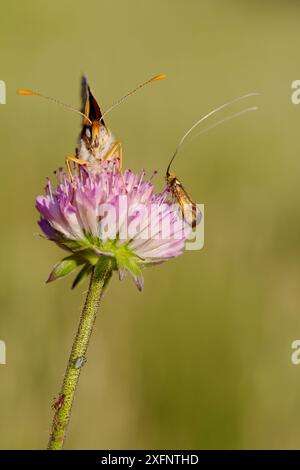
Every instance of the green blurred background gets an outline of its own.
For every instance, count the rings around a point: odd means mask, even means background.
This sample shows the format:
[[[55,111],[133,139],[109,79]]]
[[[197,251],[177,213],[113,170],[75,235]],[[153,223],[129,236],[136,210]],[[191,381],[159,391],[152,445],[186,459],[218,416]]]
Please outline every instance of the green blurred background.
[[[155,448],[188,449],[299,448],[300,390],[300,368],[291,364],[291,341],[300,338],[300,140],[300,107],[291,104],[291,82],[299,77],[299,3],[294,1],[215,0],[89,1],[9,1],[1,5],[0,34],[0,78],[7,83],[7,105],[0,106],[1,186],[1,258],[0,287],[1,297],[0,338],[7,344],[7,365],[0,366],[0,448],[46,448],[52,415],[51,404],[58,393],[87,286],[70,291],[70,278],[46,286],[44,282],[53,264],[63,255],[56,246],[39,238],[34,199],[41,192],[47,175],[64,163],[64,157],[73,152],[81,121],[79,116],[40,99],[16,96],[15,89],[31,87],[79,108],[79,82],[82,71],[88,75],[95,94],[104,109],[137,84],[158,73],[166,72],[168,79],[140,92],[114,111],[106,121],[124,146],[124,165],[134,170],[158,170],[157,189],[163,188],[162,174],[180,136],[197,118],[223,102],[249,91],[262,91],[262,97],[249,100],[245,106],[259,104],[260,110],[219,127],[187,146],[173,167],[195,200],[206,205],[205,248],[201,251],[187,252],[179,259],[145,271],[145,289],[140,295],[130,278],[121,282],[114,276],[103,303],[77,393],[66,448]]]

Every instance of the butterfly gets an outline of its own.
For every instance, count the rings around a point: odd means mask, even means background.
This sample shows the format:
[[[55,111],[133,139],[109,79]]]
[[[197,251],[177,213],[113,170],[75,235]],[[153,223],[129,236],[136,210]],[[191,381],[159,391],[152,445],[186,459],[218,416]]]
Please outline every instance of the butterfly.
[[[38,92],[30,90],[18,90],[17,93],[21,95],[32,95],[41,97],[56,103],[80,114],[83,118],[83,122],[78,144],[76,148],[75,155],[67,156],[65,161],[70,178],[74,184],[73,172],[71,167],[72,161],[80,166],[84,166],[90,172],[94,174],[101,171],[104,162],[117,162],[120,173],[122,173],[122,145],[113,135],[103,120],[105,116],[129,97],[148,84],[165,79],[166,74],[161,74],[155,76],[138,86],[115,102],[102,114],[99,104],[94,96],[88,83],[87,78],[83,76],[81,82],[81,93],[82,109],[80,111],[53,98],[44,95]]]
[[[79,142],[76,151],[76,157],[70,156],[66,158],[66,164],[71,175],[70,162],[72,161],[79,165],[85,165],[91,173],[95,173],[99,171],[103,162],[117,160],[120,172],[122,171],[122,146],[120,142],[116,140],[110,130],[105,124],[99,104],[93,94],[85,76],[83,76],[81,83],[81,92],[83,120],[83,125],[79,137]]]

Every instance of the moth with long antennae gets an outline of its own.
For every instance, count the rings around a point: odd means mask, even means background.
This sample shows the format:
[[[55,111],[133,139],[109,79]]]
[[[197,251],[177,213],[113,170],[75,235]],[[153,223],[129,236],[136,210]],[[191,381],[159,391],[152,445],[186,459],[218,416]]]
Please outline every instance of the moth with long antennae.
[[[252,96],[256,96],[261,95],[258,93],[250,93],[234,99],[214,109],[199,119],[188,129],[179,142],[171,159],[167,167],[165,178],[167,182],[169,190],[179,205],[184,220],[194,229],[199,221],[199,217],[200,215],[197,210],[197,205],[193,202],[191,198],[176,175],[170,172],[170,169],[173,162],[180,149],[194,129],[211,116],[219,111],[228,107],[236,102]],[[212,129],[225,122],[244,114],[259,109],[255,106],[249,107],[226,117],[215,123],[205,128],[198,133],[196,137]]]
[[[72,180],[74,179],[70,165],[70,162],[74,162],[79,165],[86,166],[90,172],[95,173],[99,172],[101,168],[101,164],[106,161],[112,161],[116,160],[118,162],[119,170],[122,174],[122,147],[120,142],[115,139],[110,130],[104,123],[105,116],[129,97],[148,84],[165,79],[167,75],[161,74],[155,76],[141,84],[117,101],[102,114],[98,103],[92,93],[85,76],[82,77],[81,86],[81,90],[82,110],[80,111],[55,99],[51,98],[40,93],[29,90],[18,90],[17,94],[38,96],[54,102],[78,113],[83,116],[83,126],[80,134],[75,156],[68,156],[65,160],[69,175]]]

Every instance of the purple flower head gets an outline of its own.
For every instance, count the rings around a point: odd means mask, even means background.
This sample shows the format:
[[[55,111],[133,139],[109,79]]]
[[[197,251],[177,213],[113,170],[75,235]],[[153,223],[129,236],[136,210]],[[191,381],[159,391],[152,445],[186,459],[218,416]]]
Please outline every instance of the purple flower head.
[[[75,280],[75,284],[90,272],[92,266],[98,262],[99,257],[108,256],[114,260],[114,269],[118,270],[120,279],[128,272],[132,275],[138,288],[141,289],[143,284],[142,268],[163,262],[182,254],[190,229],[179,214],[178,207],[169,200],[167,188],[156,195],[151,180],[145,180],[145,173],[135,174],[128,169],[123,175],[110,165],[94,175],[82,169],[74,177],[73,184],[62,169],[57,175],[57,187],[54,188],[49,179],[44,194],[36,198],[36,207],[41,216],[39,224],[44,235],[72,254],[55,266],[48,280],[54,280],[71,272],[79,266],[83,267]]]

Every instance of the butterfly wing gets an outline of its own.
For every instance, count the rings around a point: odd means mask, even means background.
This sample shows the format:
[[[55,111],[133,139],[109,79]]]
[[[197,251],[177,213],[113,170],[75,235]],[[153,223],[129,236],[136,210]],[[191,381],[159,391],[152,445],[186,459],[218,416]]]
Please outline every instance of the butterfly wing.
[[[89,116],[89,88],[87,78],[85,75],[82,75],[81,82],[81,112],[84,113],[88,118]],[[84,126],[89,125],[89,121],[85,118],[83,124],[86,125]]]
[[[86,76],[83,75],[81,81],[81,92],[82,112],[88,117],[91,122],[96,121],[100,122],[102,115],[99,105],[92,93]],[[89,125],[89,121],[84,117],[84,125]]]

